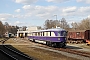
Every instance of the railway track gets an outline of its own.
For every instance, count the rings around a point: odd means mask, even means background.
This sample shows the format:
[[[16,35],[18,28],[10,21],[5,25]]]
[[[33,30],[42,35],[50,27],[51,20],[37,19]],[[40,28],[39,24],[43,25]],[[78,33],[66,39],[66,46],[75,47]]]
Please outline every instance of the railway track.
[[[74,50],[70,48],[67,47],[63,48],[56,48],[48,46],[47,46],[43,44],[43,45],[39,47],[42,47],[47,48],[60,51],[67,52],[69,53],[78,55],[90,58],[90,53],[88,52],[80,51]]]
[[[85,52],[74,50],[67,48],[50,48],[52,49],[60,51],[67,52],[69,53],[78,55],[90,58],[90,53],[86,52]]]
[[[13,60],[11,59],[16,60],[34,60],[32,58],[28,56],[17,50],[13,48],[12,49],[10,45],[0,45],[0,53],[3,53],[6,57],[11,58],[8,60]]]
[[[90,53],[86,52],[82,52],[80,51],[74,50],[67,48],[53,48],[56,50],[62,51],[74,54],[86,57],[90,58]]]

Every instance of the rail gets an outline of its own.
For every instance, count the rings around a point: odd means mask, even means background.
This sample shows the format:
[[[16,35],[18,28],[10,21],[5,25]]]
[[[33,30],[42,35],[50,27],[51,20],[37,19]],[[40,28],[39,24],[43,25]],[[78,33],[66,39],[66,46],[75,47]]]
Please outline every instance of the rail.
[[[0,51],[7,55],[9,57],[13,58],[15,60],[34,60],[32,58],[28,56],[17,50],[17,52],[14,48],[8,47],[11,45],[0,45]]]

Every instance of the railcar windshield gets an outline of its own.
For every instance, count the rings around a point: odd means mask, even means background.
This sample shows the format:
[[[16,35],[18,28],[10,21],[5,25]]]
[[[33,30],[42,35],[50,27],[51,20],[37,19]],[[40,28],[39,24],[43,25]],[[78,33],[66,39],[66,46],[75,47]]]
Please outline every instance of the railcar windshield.
[[[67,36],[67,32],[65,31],[59,31],[58,34],[58,36]]]

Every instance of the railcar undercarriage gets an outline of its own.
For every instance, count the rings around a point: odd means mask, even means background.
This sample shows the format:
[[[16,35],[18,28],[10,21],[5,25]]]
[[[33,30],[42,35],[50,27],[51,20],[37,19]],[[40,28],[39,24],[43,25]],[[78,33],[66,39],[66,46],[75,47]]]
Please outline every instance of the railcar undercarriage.
[[[68,38],[67,43],[76,43],[74,44],[86,43],[86,40],[82,39],[69,39]]]
[[[52,42],[48,41],[47,40],[46,45],[53,47],[61,47],[61,48],[66,46],[66,43],[64,42]]]

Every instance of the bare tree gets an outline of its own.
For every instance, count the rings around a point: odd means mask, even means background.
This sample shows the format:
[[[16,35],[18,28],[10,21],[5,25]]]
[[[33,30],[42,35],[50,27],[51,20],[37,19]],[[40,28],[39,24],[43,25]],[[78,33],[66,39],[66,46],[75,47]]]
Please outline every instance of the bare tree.
[[[16,34],[17,33],[17,29],[19,29],[19,27],[17,26],[11,26],[9,30],[9,34],[10,33]]]
[[[6,32],[16,34],[17,33],[17,29],[19,29],[19,27],[17,26],[12,26],[7,23],[9,22],[5,22],[4,24]],[[26,30],[26,26],[23,26],[23,30]]]
[[[1,21],[0,22],[0,36],[4,36],[3,35],[5,32],[5,28]]]
[[[65,29],[70,27],[69,26],[66,21],[65,18],[60,19],[62,20],[47,20],[45,21],[45,25],[44,25],[46,29],[52,28],[56,28],[57,27],[55,26],[60,27]]]
[[[78,28],[78,23],[74,22],[76,23],[71,23],[72,28],[75,30]]]
[[[88,18],[84,19],[80,22],[82,23],[79,23],[79,25],[78,29],[83,30],[90,29],[90,19]]]
[[[54,27],[53,20],[46,20],[44,25],[46,29],[49,29]]]
[[[60,20],[61,24],[60,22],[60,27],[65,29],[69,28],[69,26],[66,21],[65,18],[63,18]]]
[[[5,22],[4,24],[6,32],[9,32],[10,30],[11,25],[10,27],[8,23],[9,22]]]
[[[5,26],[9,26],[8,22],[5,22],[4,26],[5,24]]]

